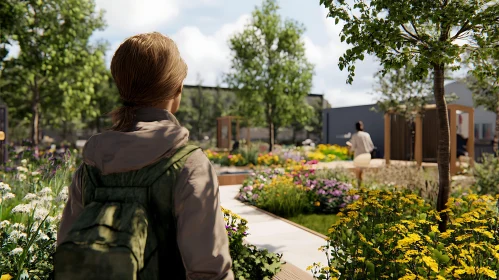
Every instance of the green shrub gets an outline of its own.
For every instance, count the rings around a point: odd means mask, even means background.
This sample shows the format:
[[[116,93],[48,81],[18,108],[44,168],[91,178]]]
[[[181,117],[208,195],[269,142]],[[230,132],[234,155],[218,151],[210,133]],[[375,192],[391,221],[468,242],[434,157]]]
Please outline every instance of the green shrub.
[[[235,279],[266,279],[270,280],[273,276],[279,272],[281,267],[281,259],[282,255],[269,252],[265,249],[259,249],[255,246],[244,243],[244,239],[247,235],[247,221],[228,210],[222,208],[226,225],[226,229],[229,237],[229,244],[230,254],[233,260],[233,270]]]
[[[499,158],[492,154],[488,154],[483,156],[483,160],[481,164],[476,164],[475,169],[474,175],[476,180],[475,188],[477,193],[482,194],[499,194]]]
[[[286,176],[275,177],[268,185],[263,188],[261,195],[265,199],[256,199],[256,206],[275,214],[284,217],[289,217],[304,213],[310,212],[312,206],[306,188],[300,185],[295,185],[293,178]]]

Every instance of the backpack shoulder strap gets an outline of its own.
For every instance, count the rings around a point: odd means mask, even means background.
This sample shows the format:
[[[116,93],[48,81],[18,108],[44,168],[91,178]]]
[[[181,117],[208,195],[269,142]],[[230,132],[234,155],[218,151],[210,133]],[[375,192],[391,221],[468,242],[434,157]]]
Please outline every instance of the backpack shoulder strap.
[[[187,158],[187,156],[191,154],[193,152],[198,149],[201,149],[197,146],[193,145],[187,145],[180,148],[175,152],[173,156],[169,158],[165,166],[167,170],[168,169],[174,164],[178,162],[182,162],[182,164],[184,163]]]

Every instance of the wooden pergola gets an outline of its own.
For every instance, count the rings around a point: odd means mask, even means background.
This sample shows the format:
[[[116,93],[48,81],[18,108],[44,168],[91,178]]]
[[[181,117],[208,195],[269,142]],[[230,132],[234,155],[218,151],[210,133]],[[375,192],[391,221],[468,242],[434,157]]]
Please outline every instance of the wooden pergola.
[[[466,145],[470,166],[474,166],[474,145],[475,141],[474,134],[474,108],[462,105],[454,104],[449,104],[448,106],[450,127],[450,170],[453,175],[457,173],[458,169],[456,164],[457,158],[457,111],[461,111],[468,114],[468,137]],[[424,123],[428,125],[428,121],[424,121],[425,115],[417,114],[415,118],[415,130],[414,153],[414,158],[418,166],[422,166],[423,162],[423,135]],[[385,151],[385,161],[387,165],[390,164],[391,156],[391,148],[394,141],[392,141],[392,115],[396,115],[396,113],[389,113],[391,112],[385,114],[385,121],[384,125],[385,129],[384,141]],[[425,113],[436,109],[436,105],[425,105]],[[431,135],[428,137],[438,137],[438,132],[437,135]],[[404,141],[403,137],[399,137],[399,141]],[[436,126],[436,123],[430,124]]]
[[[222,149],[231,149],[232,137],[232,125],[235,120],[236,123],[236,142],[240,137],[239,129],[240,131],[240,121],[242,118],[238,116],[224,116],[217,118],[217,148]],[[249,143],[250,136],[249,129],[247,131],[247,142]]]

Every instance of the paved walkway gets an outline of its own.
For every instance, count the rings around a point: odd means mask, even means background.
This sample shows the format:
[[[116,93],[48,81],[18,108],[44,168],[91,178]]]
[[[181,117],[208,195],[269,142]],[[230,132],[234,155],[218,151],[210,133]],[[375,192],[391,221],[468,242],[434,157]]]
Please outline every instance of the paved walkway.
[[[248,221],[249,235],[246,240],[250,243],[261,248],[265,248],[273,252],[283,254],[283,260],[292,264],[304,270],[315,262],[327,263],[327,258],[323,252],[318,251],[319,247],[325,245],[326,241],[318,236],[304,230],[279,219],[266,214],[250,206],[244,204],[235,198],[239,190],[240,186],[224,186],[220,187],[220,191],[221,203],[223,207],[228,209],[244,218]]]

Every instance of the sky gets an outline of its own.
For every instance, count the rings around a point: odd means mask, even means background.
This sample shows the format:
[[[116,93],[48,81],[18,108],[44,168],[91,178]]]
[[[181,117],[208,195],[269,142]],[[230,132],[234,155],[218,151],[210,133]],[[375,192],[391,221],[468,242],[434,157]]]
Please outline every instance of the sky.
[[[138,33],[157,31],[169,36],[175,40],[183,57],[188,65],[190,71],[184,84],[197,84],[200,79],[205,86],[215,86],[217,81],[222,82],[223,74],[229,70],[231,54],[228,44],[229,38],[234,34],[242,31],[256,6],[261,5],[261,0],[242,0],[236,1],[218,0],[96,0],[97,8],[105,10],[106,29],[93,34],[93,40],[106,40],[110,45],[106,58],[108,65],[114,52],[123,40]],[[295,19],[306,27],[306,31],[302,39],[305,43],[307,59],[315,65],[312,93],[323,94],[333,107],[373,104],[372,86],[374,73],[381,67],[372,57],[368,57],[363,61],[356,64],[356,75],[352,85],[346,84],[347,72],[338,70],[338,59],[349,46],[340,42],[341,25],[335,25],[333,20],[326,17],[327,13],[326,9],[319,5],[319,0],[312,1],[294,0],[279,0],[281,17]]]

